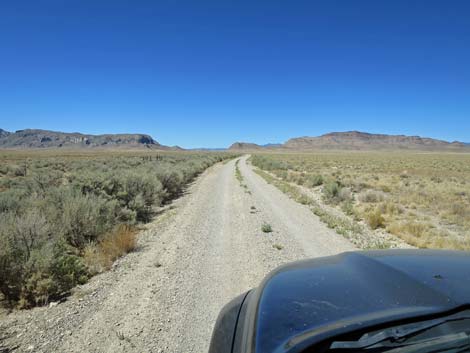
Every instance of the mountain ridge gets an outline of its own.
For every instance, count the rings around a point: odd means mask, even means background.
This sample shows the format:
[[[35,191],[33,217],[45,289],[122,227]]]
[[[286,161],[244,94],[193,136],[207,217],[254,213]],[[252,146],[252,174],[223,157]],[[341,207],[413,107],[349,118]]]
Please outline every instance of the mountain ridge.
[[[425,137],[417,136],[378,134],[356,131],[347,131],[345,132],[332,132],[316,137],[301,137],[289,139],[283,146],[290,149],[336,149],[357,150],[380,149],[403,149],[418,150],[447,149],[455,149],[466,148],[466,145],[458,141],[450,142],[442,140]]]
[[[166,149],[172,149],[174,148],[162,145],[152,138],[150,135],[137,133],[133,134],[102,134],[96,135],[71,132],[73,133],[48,130],[36,129],[26,129],[9,132],[0,128],[0,148],[16,148],[20,149],[49,148],[97,148],[95,147],[110,148],[128,147],[137,148]],[[175,146],[176,150],[180,148]]]
[[[470,151],[470,145],[457,141],[450,142],[433,138],[417,136],[378,134],[356,131],[346,131],[344,132],[332,132],[318,136],[307,136],[291,138],[283,144],[268,144],[270,150],[298,150],[302,151],[319,150],[399,150],[434,151]],[[238,142],[230,146],[229,150],[262,150],[268,148],[260,145]]]
[[[433,138],[417,136],[378,134],[356,131],[347,131],[343,132],[332,132],[317,136],[310,136],[294,137],[281,144],[267,144],[261,145],[249,142],[235,142],[226,150],[243,152],[252,151],[293,151],[338,150],[405,150],[428,151],[459,151],[470,152],[470,144],[457,141],[450,142]],[[37,129],[26,129],[10,132],[0,128],[0,149],[30,149],[53,148],[140,148],[162,150],[185,150],[178,146],[171,147],[160,144],[149,135],[138,133],[104,134],[93,135],[74,132],[65,132]],[[212,150],[205,148],[200,148],[197,150]]]

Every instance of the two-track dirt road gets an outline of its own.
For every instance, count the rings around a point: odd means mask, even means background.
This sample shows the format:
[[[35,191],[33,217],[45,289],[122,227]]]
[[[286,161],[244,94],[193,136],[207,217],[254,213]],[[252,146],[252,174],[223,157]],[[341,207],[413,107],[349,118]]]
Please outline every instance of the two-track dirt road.
[[[295,202],[259,177],[246,162],[247,157],[242,157],[238,165],[248,189],[242,188],[235,176],[235,161],[217,165],[204,172],[182,198],[175,202],[175,207],[150,225],[141,237],[139,250],[120,260],[112,271],[95,277],[66,302],[50,308],[39,308],[31,311],[12,314],[0,321],[0,343],[3,335],[4,345],[17,347],[16,352],[30,351],[39,352],[146,352],[207,353],[213,325],[222,306],[233,297],[257,285],[266,274],[280,264],[299,259],[334,254],[354,248],[349,242],[323,225],[309,209]],[[270,223],[274,233],[267,234],[261,231],[262,223]]]

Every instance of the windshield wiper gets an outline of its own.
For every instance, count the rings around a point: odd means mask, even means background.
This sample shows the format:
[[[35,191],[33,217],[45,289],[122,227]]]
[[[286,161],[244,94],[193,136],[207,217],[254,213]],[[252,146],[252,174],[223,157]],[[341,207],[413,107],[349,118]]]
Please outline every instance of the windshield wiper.
[[[431,329],[442,324],[455,321],[470,319],[470,315],[462,315],[458,315],[411,324],[404,325],[402,326],[389,328],[372,335],[366,334],[361,337],[358,341],[338,341],[334,342],[330,345],[330,349],[365,349],[378,344],[384,341],[392,341],[390,342],[402,341],[408,336],[417,334]]]
[[[470,336],[465,332],[455,334],[450,334],[427,340],[420,341],[413,344],[407,344],[393,348],[387,350],[387,353],[432,353],[436,352],[445,353],[451,353],[470,352]],[[391,347],[382,347],[386,349]]]

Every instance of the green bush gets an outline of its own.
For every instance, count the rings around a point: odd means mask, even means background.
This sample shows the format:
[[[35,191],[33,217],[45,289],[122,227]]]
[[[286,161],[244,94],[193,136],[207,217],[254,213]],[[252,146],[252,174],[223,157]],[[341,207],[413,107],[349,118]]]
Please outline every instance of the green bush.
[[[272,230],[272,226],[270,224],[266,223],[264,223],[261,228],[262,232],[266,233],[270,233],[274,230]]]
[[[118,177],[116,184],[119,185],[114,196],[121,204],[125,208],[129,209],[135,212],[138,221],[147,221],[150,219],[152,212],[152,206],[160,206],[166,195],[165,191],[162,184],[157,176],[133,172],[129,172],[122,176]]]
[[[17,212],[21,209],[22,201],[25,197],[25,191],[20,189],[9,189],[0,193],[0,213],[13,212]]]
[[[108,201],[100,197],[93,195],[84,195],[73,190],[64,189],[59,191],[60,199],[56,201],[57,210],[56,219],[54,220],[56,233],[63,235],[64,239],[71,245],[79,249],[83,249],[86,244],[97,240],[99,235],[104,233],[111,229],[116,223],[117,214],[116,203]]]
[[[44,264],[51,257],[44,254],[43,250],[47,248],[47,244],[49,240],[49,226],[44,216],[34,209],[32,209],[23,214],[19,215],[11,213],[4,213],[0,215],[0,241],[2,245],[0,252],[0,290],[9,301],[16,302],[23,298],[23,302],[29,302],[29,298],[24,298],[26,292],[29,292],[33,285],[32,283],[40,282],[44,285],[42,281],[43,277],[38,275],[45,268]]]
[[[339,196],[341,188],[342,189],[339,183],[335,181],[331,181],[331,182],[326,183],[323,187],[322,191],[325,201],[332,203],[335,203],[339,201]]]
[[[69,248],[68,245],[63,242],[58,242],[54,247],[54,255],[52,263],[51,261],[50,272],[53,279],[57,286],[57,293],[62,294],[66,293],[72,288],[78,284],[83,284],[88,280],[89,274],[87,269],[83,262],[83,259],[75,254],[73,249]]]
[[[286,170],[292,169],[288,163],[284,161],[279,161],[270,159],[267,157],[259,155],[255,155],[251,157],[251,160],[252,164],[262,169],[267,171]]]

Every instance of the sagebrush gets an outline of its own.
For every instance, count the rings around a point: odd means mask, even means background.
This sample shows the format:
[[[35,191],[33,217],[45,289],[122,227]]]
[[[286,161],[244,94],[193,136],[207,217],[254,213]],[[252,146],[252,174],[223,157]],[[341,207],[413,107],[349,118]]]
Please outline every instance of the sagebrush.
[[[109,267],[116,258],[132,250],[135,245],[135,226],[152,218],[155,208],[180,195],[187,184],[208,167],[233,156],[221,153],[109,153],[75,153],[64,154],[53,152],[1,152],[0,160],[0,292],[12,306],[27,307],[44,304],[67,294],[73,286],[86,282],[91,275]]]

